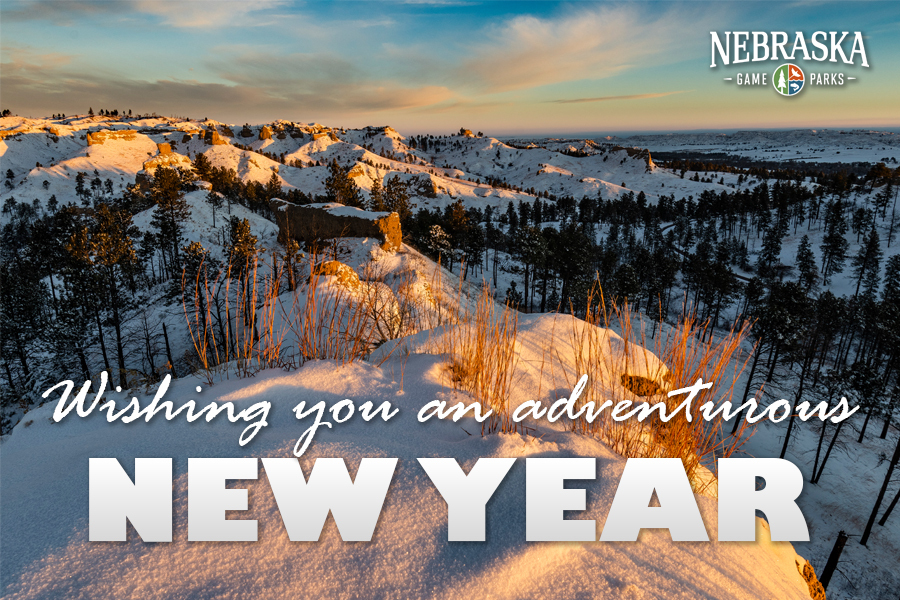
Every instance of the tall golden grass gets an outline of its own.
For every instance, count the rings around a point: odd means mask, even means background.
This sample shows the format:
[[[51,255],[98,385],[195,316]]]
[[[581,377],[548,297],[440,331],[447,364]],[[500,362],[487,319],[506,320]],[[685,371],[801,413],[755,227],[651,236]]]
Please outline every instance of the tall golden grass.
[[[511,393],[518,360],[516,345],[518,326],[518,312],[507,305],[497,305],[489,288],[485,283],[478,297],[473,311],[467,310],[460,323],[446,328],[440,350],[449,356],[448,372],[454,388],[464,391],[480,403],[484,411],[492,410],[490,417],[482,423],[482,434],[500,432],[504,433],[525,432],[525,425],[512,421]],[[461,300],[460,305],[469,305]]]
[[[323,275],[315,269],[317,254],[310,254],[308,269],[309,277],[284,299],[285,270],[279,268],[276,256],[266,274],[260,275],[260,259],[256,256],[239,270],[232,264],[213,274],[201,268],[190,286],[184,275],[182,279],[182,304],[194,350],[196,365],[211,382],[220,369],[226,377],[233,371],[240,376],[249,376],[268,368],[295,368],[312,359],[332,359],[344,364],[365,358],[374,346],[378,328],[373,326],[372,308],[345,286],[337,283],[324,285]]]
[[[455,302],[446,296],[438,267],[428,284],[413,290],[413,273],[399,275],[367,269],[358,288],[330,279],[327,286],[318,265],[318,253],[308,255],[308,278],[284,299],[285,269],[280,269],[276,256],[262,276],[258,257],[237,269],[231,264],[212,276],[201,268],[191,285],[183,278],[183,305],[199,366],[211,379],[220,365],[234,365],[238,375],[247,376],[265,368],[295,368],[312,359],[331,359],[343,364],[362,359],[383,342],[427,329],[443,326],[436,350],[448,356],[447,372],[452,386],[476,399],[492,415],[482,423],[482,433],[527,433],[526,425],[513,421],[512,391],[518,368],[518,311],[495,300],[488,285],[484,283],[473,302],[464,291],[461,279]],[[568,336],[572,357],[548,351],[551,380],[558,365],[568,378],[574,366],[575,380],[586,374],[589,381],[579,400],[579,408],[591,402],[598,408],[606,401],[663,402],[670,414],[684,401],[684,396],[667,397],[667,392],[692,386],[700,377],[714,386],[701,392],[690,406],[690,420],[682,411],[666,422],[655,411],[645,420],[614,421],[607,410],[590,422],[583,417],[568,423],[573,432],[597,438],[624,457],[680,457],[697,492],[713,480],[704,476],[706,464],[714,468],[714,458],[731,456],[752,434],[743,420],[736,435],[726,435],[723,419],[703,420],[700,407],[709,400],[717,406],[731,399],[738,379],[753,353],[742,350],[750,325],[736,322],[726,334],[717,333],[708,322],[698,323],[687,310],[675,326],[648,322],[626,303],[608,302],[598,284],[590,291],[584,320],[569,316],[571,327],[560,336]],[[554,348],[557,331],[555,324],[546,348]],[[542,388],[546,369],[542,361],[539,384]],[[650,324],[655,335],[648,339],[647,331]]]
[[[743,420],[735,436],[725,431],[725,422],[718,417],[708,422],[702,418],[700,407],[709,400],[717,406],[732,399],[735,386],[752,353],[742,349],[750,328],[747,322],[735,323],[727,333],[718,336],[708,321],[700,323],[690,316],[682,316],[673,328],[660,320],[654,327],[656,334],[652,339],[647,339],[647,323],[641,315],[636,316],[627,303],[607,302],[598,284],[589,294],[584,322],[573,318],[570,336],[577,376],[587,373],[589,384],[580,398],[580,407],[591,401],[598,407],[606,400],[612,401],[614,406],[621,401],[664,403],[669,415],[685,400],[685,395],[667,396],[668,392],[689,387],[700,378],[713,384],[711,388],[701,391],[690,406],[690,420],[682,411],[666,423],[655,410],[644,422],[633,419],[615,422],[607,410],[590,423],[582,417],[570,423],[573,431],[596,437],[624,457],[676,457],[682,459],[685,469],[696,490],[700,491],[712,481],[703,476],[705,463],[715,469],[715,458],[730,456],[745,443],[751,432]],[[617,331],[622,339],[622,353],[612,352],[610,330]],[[650,352],[660,360],[654,361]]]

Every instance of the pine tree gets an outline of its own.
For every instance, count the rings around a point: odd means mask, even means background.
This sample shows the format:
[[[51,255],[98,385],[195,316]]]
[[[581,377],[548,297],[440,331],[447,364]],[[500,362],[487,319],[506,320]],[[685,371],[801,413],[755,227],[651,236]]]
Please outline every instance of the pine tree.
[[[842,273],[849,244],[845,237],[848,227],[846,219],[843,213],[843,206],[839,199],[827,204],[825,219],[825,233],[821,247],[823,258],[822,274],[823,278],[823,284],[828,285],[833,274]]]
[[[101,281],[107,285],[107,303],[112,312],[112,319],[116,337],[119,378],[121,387],[127,388],[127,376],[122,325],[122,314],[127,305],[127,299],[120,293],[121,282],[137,259],[131,236],[131,216],[127,211],[113,209],[101,203],[94,214],[94,222],[90,228],[84,227],[71,238],[67,248],[73,257],[84,264],[95,267],[102,277]]]
[[[368,210],[380,212],[387,209],[384,199],[384,193],[382,187],[380,178],[376,177],[373,182],[368,206]]]
[[[878,194],[874,197],[874,203],[877,209],[881,211],[883,220],[886,216],[886,211],[892,200],[894,195],[894,184],[893,177],[887,177],[887,183]]]
[[[200,180],[209,181],[210,174],[213,168],[208,158],[202,153],[198,153],[193,160],[193,168],[197,176]]]
[[[775,276],[775,269],[780,263],[780,256],[782,245],[782,241],[787,232],[787,220],[778,218],[773,225],[766,230],[763,241],[763,245],[757,263],[757,271],[763,279],[769,278]]]
[[[363,208],[362,197],[360,191],[354,180],[348,176],[348,172],[338,164],[336,159],[333,159],[329,166],[329,175],[325,182],[326,194],[326,199],[330,202],[336,202],[345,205],[359,208]]]
[[[150,192],[151,197],[156,204],[151,223],[158,230],[158,234],[161,245],[169,249],[174,273],[180,274],[181,266],[179,254],[184,224],[190,218],[190,210],[181,187],[181,177],[176,170],[165,167],[159,167],[155,173]]]
[[[855,293],[857,296],[864,279],[867,279],[867,287],[877,287],[880,262],[883,255],[880,245],[879,237],[874,226],[873,226],[856,256],[852,260],[853,275],[857,282]]]
[[[266,199],[267,203],[273,199],[282,197],[283,193],[281,181],[277,173],[273,171],[271,176],[266,185],[265,189]]]
[[[435,224],[430,227],[426,241],[426,245],[432,254],[441,258],[449,256],[451,251],[450,237],[439,224]]]
[[[207,194],[205,198],[206,202],[210,205],[212,209],[213,223],[213,228],[217,227],[216,226],[216,211],[220,209],[224,204],[224,198],[220,193],[210,190]]]
[[[796,257],[796,262],[799,273],[799,281],[808,294],[817,286],[819,278],[819,273],[808,235],[804,235],[799,244]]]
[[[882,302],[896,304],[900,309],[900,253],[892,256],[887,260],[885,269],[884,284],[882,292]]]
[[[411,203],[407,185],[399,177],[395,176],[389,180],[384,190],[384,199],[385,209],[392,212],[397,212],[402,225],[405,227],[412,217],[415,204]]]

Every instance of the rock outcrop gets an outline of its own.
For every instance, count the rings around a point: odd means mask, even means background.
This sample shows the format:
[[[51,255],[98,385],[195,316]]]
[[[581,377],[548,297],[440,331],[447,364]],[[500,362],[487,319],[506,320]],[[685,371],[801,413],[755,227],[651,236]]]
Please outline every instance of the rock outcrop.
[[[321,263],[315,266],[312,271],[312,276],[334,276],[340,284],[349,289],[354,290],[360,287],[360,279],[358,274],[350,266],[335,260]]]
[[[215,127],[211,126],[210,128],[206,130],[204,136],[204,140],[207,144],[212,145],[226,145],[228,142],[222,138]]]
[[[272,139],[272,129],[267,125],[262,127],[259,133],[258,138],[259,140],[263,140]]]
[[[439,187],[433,176],[428,173],[418,173],[408,179],[406,183],[411,194],[417,196],[429,198],[436,198],[439,191]]]
[[[279,238],[283,240],[289,238],[309,244],[322,240],[344,237],[355,237],[374,238],[382,240],[381,248],[390,252],[399,249],[402,242],[402,233],[398,213],[370,212],[336,203],[322,204],[298,205],[279,199],[272,199],[271,206],[276,216],[276,221],[279,227]]]
[[[137,133],[137,130],[117,130],[119,131],[101,130],[103,131],[89,132],[86,134],[87,146],[102,144],[106,141],[111,140],[116,140],[133,141]]]
[[[143,170],[152,175],[156,169],[162,166],[172,168],[179,167],[189,169],[193,166],[191,160],[187,156],[173,152],[170,149],[166,152],[162,152],[143,163]],[[168,146],[168,144],[160,144],[160,146]]]
[[[158,151],[160,155],[164,155],[172,153],[171,145],[168,143],[157,143]]]

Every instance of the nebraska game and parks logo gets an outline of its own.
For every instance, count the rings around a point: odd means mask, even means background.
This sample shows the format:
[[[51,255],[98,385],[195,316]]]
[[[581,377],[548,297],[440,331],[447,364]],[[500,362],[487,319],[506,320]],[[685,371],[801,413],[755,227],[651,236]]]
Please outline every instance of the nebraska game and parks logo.
[[[773,85],[779,94],[786,96],[794,96],[802,90],[805,81],[803,71],[796,65],[788,63],[780,66],[773,74],[772,79]]]
[[[741,87],[767,87],[771,85],[780,96],[794,97],[806,87],[843,86],[859,80],[856,77],[836,68],[840,65],[865,68],[869,66],[862,32],[817,31],[808,37],[802,32],[794,32],[791,36],[786,32],[738,31],[728,32],[711,32],[711,68],[726,67],[730,74],[722,79]],[[758,70],[744,69],[735,65],[786,60],[770,74],[768,68]],[[801,67],[799,61],[813,63]]]

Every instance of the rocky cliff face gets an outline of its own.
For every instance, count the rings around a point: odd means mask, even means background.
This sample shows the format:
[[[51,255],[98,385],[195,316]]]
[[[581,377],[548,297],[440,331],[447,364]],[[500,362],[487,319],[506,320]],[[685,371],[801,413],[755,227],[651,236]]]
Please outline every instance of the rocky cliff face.
[[[611,149],[614,151],[625,151],[629,157],[642,159],[646,164],[648,170],[652,169],[655,165],[652,160],[649,150],[633,147],[628,147],[616,146]]]
[[[105,131],[89,132],[86,134],[87,146],[102,144],[107,140],[120,139],[126,141],[133,141],[138,131],[132,130],[125,130],[115,131],[103,130]]]
[[[226,140],[221,137],[219,133],[215,127],[211,127],[205,131],[204,139],[207,144],[212,145],[224,145],[228,143]]]
[[[171,151],[168,144],[158,144],[160,147],[160,153],[142,164],[143,170],[152,175],[156,169],[162,166],[172,168],[179,167],[187,169],[192,169],[192,163],[189,157]],[[163,146],[167,148],[167,151],[163,151]]]
[[[382,240],[381,246],[384,250],[393,251],[399,249],[402,242],[402,233],[398,213],[371,212],[334,203],[326,204],[315,204],[302,206],[278,199],[273,199],[271,203],[279,229],[279,238],[284,239],[289,237],[310,244],[317,241],[343,237],[353,237],[374,238]]]

